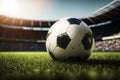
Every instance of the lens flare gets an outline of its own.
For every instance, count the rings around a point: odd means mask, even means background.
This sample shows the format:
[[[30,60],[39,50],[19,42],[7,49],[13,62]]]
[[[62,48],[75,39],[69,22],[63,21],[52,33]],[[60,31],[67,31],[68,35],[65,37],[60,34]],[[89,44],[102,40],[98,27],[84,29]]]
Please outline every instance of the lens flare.
[[[3,14],[12,15],[16,15],[16,14],[18,10],[18,5],[16,1],[17,0],[2,0],[2,4],[1,9]]]

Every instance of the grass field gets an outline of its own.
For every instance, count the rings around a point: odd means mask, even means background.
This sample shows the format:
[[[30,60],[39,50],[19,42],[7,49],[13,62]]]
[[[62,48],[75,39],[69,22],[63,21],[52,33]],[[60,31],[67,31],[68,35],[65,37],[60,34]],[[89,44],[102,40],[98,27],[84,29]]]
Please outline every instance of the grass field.
[[[100,80],[104,79],[109,80],[119,80],[120,72],[120,52],[93,52],[91,56],[90,56],[88,60],[84,61],[75,62],[69,61],[62,62],[58,61],[53,61],[47,52],[0,52],[0,80],[30,80],[34,79],[48,80],[57,80],[55,79],[64,80],[62,79],[69,80],[76,80],[80,79],[89,80],[87,79],[94,80]]]

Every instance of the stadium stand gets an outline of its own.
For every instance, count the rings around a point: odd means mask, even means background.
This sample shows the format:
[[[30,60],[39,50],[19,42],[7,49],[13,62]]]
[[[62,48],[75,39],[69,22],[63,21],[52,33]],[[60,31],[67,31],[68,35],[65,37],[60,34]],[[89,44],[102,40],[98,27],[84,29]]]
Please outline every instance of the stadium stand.
[[[19,26],[24,27],[22,26],[31,27],[43,27],[46,28],[44,27],[50,28],[50,26],[57,20],[53,21],[42,21],[30,20],[24,19],[12,18],[8,16],[0,15],[0,24],[2,25],[6,25],[11,26],[9,25],[15,26]]]
[[[94,51],[120,51],[120,33],[119,35],[120,31],[120,23],[119,25],[120,21],[120,1],[118,0],[114,0],[114,1],[104,7],[93,13],[94,14],[88,17],[83,19],[83,21],[85,21],[91,28],[93,32],[95,39],[96,43],[95,41],[95,47]],[[110,37],[112,38],[108,39],[103,40],[103,37]],[[118,36],[117,39],[112,36],[116,35]]]
[[[0,51],[42,51],[46,50],[45,47],[45,41],[47,32],[52,24],[57,20],[52,21],[48,21],[30,20],[25,19],[13,18],[8,16],[2,15],[0,15]],[[108,39],[104,40],[103,41],[103,37],[107,37],[115,35],[120,35],[120,23],[119,25],[120,19],[120,2],[119,0],[115,0],[113,1],[104,7],[98,10],[91,15],[87,17],[80,19],[83,21],[88,24],[92,31],[95,38],[96,43],[95,44],[95,51],[114,51],[120,51],[119,40],[120,42],[120,37],[119,37],[116,39],[112,38],[107,40]]]
[[[101,41],[98,41],[96,42],[94,51],[120,51],[120,38],[116,39],[113,39]]]

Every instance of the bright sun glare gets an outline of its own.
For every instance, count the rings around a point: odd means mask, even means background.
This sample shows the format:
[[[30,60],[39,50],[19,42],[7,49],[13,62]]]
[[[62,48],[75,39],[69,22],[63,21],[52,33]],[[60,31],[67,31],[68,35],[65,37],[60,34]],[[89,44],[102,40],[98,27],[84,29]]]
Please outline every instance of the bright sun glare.
[[[14,17],[27,18],[34,18],[34,15],[36,20],[36,15],[39,16],[37,15],[41,16],[45,16],[43,15],[47,13],[50,8],[51,10],[52,5],[51,7],[51,1],[53,0],[0,0],[0,14],[6,15]]]
[[[2,0],[2,4],[1,9],[2,7],[2,13],[8,15],[17,15],[18,7],[17,1],[15,0]]]

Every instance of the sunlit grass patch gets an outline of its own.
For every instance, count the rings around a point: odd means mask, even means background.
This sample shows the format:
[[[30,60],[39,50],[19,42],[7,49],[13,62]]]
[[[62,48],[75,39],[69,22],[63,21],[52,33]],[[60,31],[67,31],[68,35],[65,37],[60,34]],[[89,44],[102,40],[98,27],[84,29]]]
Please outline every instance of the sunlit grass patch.
[[[62,80],[63,79],[69,80],[82,79],[98,79],[96,80],[105,79],[114,79],[114,80],[119,78],[120,74],[120,54],[119,54],[120,52],[95,52],[90,56],[88,60],[84,61],[75,62],[67,61],[63,62],[57,61],[53,61],[52,59],[47,52],[0,52],[0,80],[3,79],[3,80],[14,79],[49,79],[53,80],[54,79],[58,79],[58,78]]]

